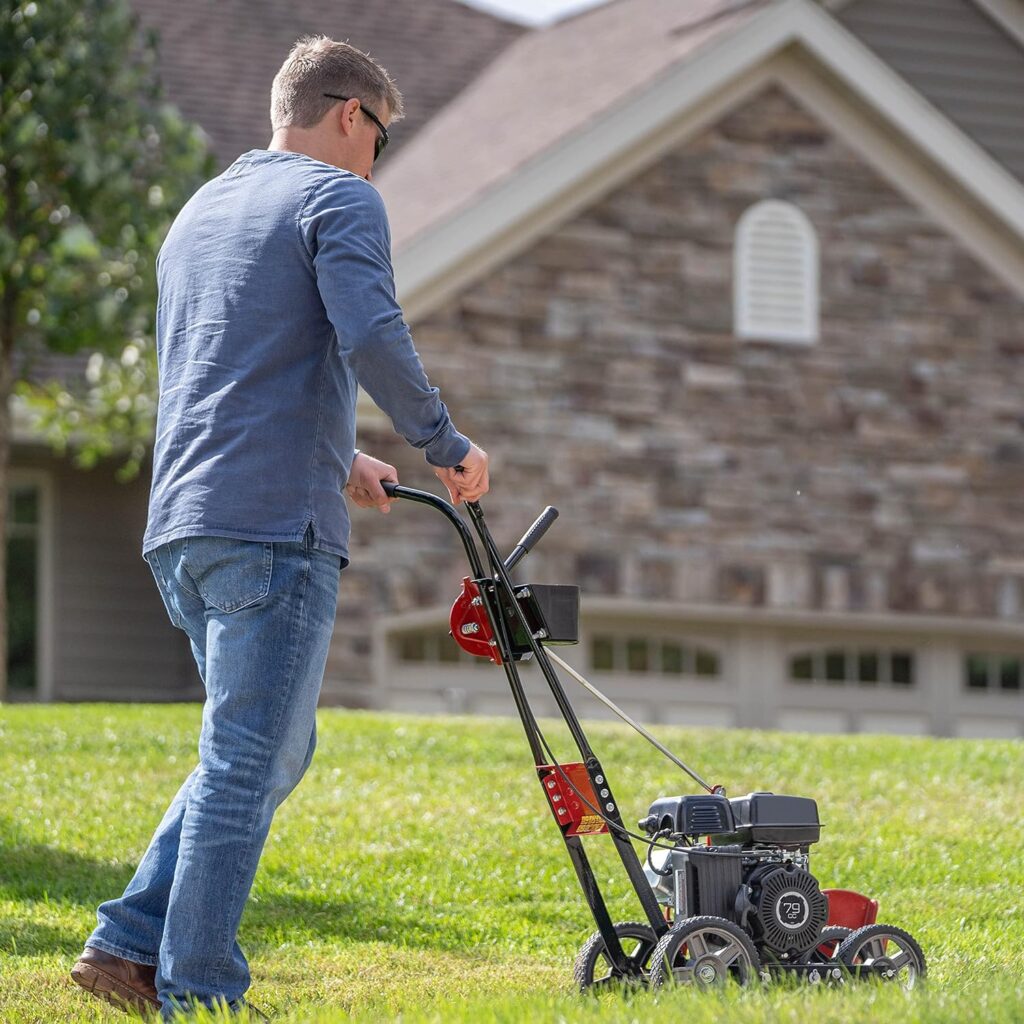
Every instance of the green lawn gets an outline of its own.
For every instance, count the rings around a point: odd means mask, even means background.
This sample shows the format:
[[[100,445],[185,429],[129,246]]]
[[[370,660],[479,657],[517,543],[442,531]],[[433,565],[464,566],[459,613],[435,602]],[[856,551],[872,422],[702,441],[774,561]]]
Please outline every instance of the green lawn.
[[[320,745],[309,774],[277,814],[239,935],[253,970],[252,1000],[288,1021],[504,1021],[731,1022],[1022,1021],[1024,1013],[1024,743],[865,736],[823,737],[741,731],[661,729],[658,735],[733,796],[757,788],[815,797],[825,826],[811,868],[824,887],[856,888],[881,900],[880,920],[909,929],[926,951],[929,984],[909,994],[867,985],[825,991],[789,987],[707,994],[684,991],[580,998],[571,987],[571,959],[593,928],[515,721],[382,715],[328,710],[320,713]],[[193,764],[201,712],[198,706],[0,706],[0,1022],[125,1021],[129,1019],[73,986],[66,974],[95,922],[95,905],[122,892],[164,808]],[[595,723],[589,732],[631,821],[641,817],[654,796],[693,791],[684,776],[624,727]],[[616,917],[636,919],[639,913],[607,837],[587,841]],[[567,738],[552,725],[547,731],[566,760],[574,759]]]

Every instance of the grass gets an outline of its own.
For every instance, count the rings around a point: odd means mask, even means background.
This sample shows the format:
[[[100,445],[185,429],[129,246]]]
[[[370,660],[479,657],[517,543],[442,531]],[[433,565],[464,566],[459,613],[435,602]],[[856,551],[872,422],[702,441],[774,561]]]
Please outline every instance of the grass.
[[[734,795],[762,787],[817,798],[825,829],[812,854],[812,870],[824,886],[857,889],[881,900],[880,920],[906,928],[919,940],[929,960],[929,984],[909,994],[867,985],[827,991],[795,987],[717,993],[615,994],[584,1000],[572,990],[570,963],[593,927],[532,770],[524,737],[515,721],[456,718],[435,719],[326,710],[319,713],[320,744],[309,774],[277,814],[239,934],[253,973],[253,1003],[278,1010],[282,1021],[510,1022],[515,1021],[700,1022],[900,1022],[1024,1021],[1024,743],[865,736],[822,737],[739,731],[662,729],[659,736]],[[172,795],[195,761],[199,707],[97,705],[0,707],[0,1021],[7,1024],[128,1020],[75,987],[66,974],[94,925],[96,904],[121,893]],[[632,821],[642,816],[655,796],[693,790],[681,774],[623,726],[594,724],[590,736]],[[608,839],[587,841],[615,918],[636,919],[639,913]],[[552,726],[548,731],[566,760],[572,759],[568,740]]]

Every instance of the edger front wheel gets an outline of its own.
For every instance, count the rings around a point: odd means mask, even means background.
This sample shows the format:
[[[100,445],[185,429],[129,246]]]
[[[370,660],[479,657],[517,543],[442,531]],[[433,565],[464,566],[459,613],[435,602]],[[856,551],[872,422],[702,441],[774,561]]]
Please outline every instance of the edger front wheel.
[[[608,955],[604,940],[599,931],[591,936],[581,948],[574,963],[574,978],[581,991],[596,990],[618,983],[647,984],[650,955],[659,941],[650,925],[637,922],[622,922],[614,925],[615,933],[619,938],[633,974],[626,975],[615,969]]]

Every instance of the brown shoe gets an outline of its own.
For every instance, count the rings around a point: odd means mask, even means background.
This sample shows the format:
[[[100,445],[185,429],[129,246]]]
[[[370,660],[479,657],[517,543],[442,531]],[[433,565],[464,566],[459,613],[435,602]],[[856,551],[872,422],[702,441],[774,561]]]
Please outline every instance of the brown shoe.
[[[123,1010],[149,1015],[160,1008],[155,982],[156,967],[150,965],[140,964],[87,946],[71,970],[71,977],[79,985],[96,996]]]

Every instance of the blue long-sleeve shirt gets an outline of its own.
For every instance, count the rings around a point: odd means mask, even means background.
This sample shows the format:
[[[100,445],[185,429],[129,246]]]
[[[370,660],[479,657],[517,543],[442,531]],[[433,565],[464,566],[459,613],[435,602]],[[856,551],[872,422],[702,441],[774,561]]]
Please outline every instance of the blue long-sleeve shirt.
[[[316,547],[338,554],[347,564],[349,520],[343,494],[354,454],[357,383],[391,419],[395,428],[435,466],[454,466],[466,455],[470,442],[455,429],[436,388],[429,385],[395,296],[387,216],[377,190],[361,177],[298,153],[252,149],[194,194],[175,219],[158,256],[157,341],[160,389],[148,523],[143,542],[144,553],[172,539],[203,534],[265,541],[302,539],[311,523]]]

